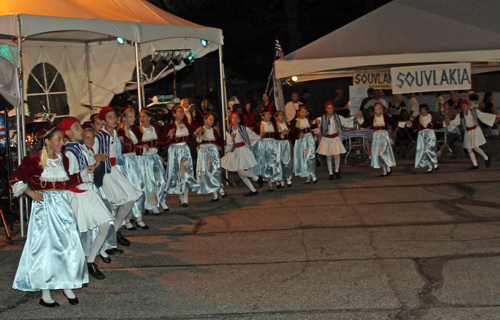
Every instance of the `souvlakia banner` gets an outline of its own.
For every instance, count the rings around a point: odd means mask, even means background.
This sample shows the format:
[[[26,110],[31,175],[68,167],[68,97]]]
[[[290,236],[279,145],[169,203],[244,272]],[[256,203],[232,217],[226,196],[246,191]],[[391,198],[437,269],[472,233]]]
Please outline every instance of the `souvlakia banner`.
[[[446,91],[451,90],[467,90],[471,89],[471,68],[470,63],[457,63],[455,64],[450,64],[428,65],[409,67],[391,68],[392,88],[394,94],[400,94],[416,92]]]

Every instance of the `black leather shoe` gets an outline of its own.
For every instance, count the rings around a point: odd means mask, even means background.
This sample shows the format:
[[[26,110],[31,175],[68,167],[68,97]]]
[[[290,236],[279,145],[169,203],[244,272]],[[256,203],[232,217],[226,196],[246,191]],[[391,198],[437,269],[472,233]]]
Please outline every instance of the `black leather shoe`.
[[[386,177],[389,175],[387,174],[382,174],[378,176],[382,177]]]
[[[219,198],[215,198],[217,199],[211,199],[210,202],[218,202],[219,200]]]
[[[341,179],[341,177],[340,172],[335,172],[335,178],[337,179]]]
[[[245,197],[256,196],[258,193],[258,191],[253,191],[255,192],[250,191],[250,192],[244,195]]]
[[[187,207],[190,205],[187,203],[182,203],[182,207]]]
[[[131,220],[130,224],[131,222],[132,227],[129,228],[126,224],[125,227],[125,228],[130,231],[138,230],[137,229],[133,224]]]
[[[144,225],[144,226],[139,225],[139,224],[136,220],[135,224],[136,222],[137,229],[141,229],[146,230],[150,228],[150,227],[145,224]]]
[[[491,163],[491,158],[492,157],[488,156],[488,160],[485,160],[485,164],[486,168],[490,167]]]
[[[311,180],[306,180],[305,184],[310,184],[311,182]]]
[[[290,187],[292,186],[292,182],[290,181],[289,183],[287,180],[287,186]]]
[[[124,246],[130,246],[130,241],[125,238],[120,232],[121,231],[117,231],[116,233],[117,243]]]
[[[104,263],[110,263],[111,261],[111,257],[107,256],[109,257],[105,257],[100,254],[99,255],[101,259]]]
[[[468,168],[470,170],[475,170],[479,169],[479,166],[474,166],[474,165]]]
[[[71,298],[67,297],[67,296],[64,292],[63,290],[64,297],[65,295],[70,305],[78,305],[79,303],[79,301],[77,297],[73,298]]]
[[[47,307],[51,308],[61,306],[56,302],[51,303],[47,303],[42,299],[40,299],[39,304],[45,307]]]
[[[221,196],[224,200],[227,196],[227,195],[225,192],[221,194]]]
[[[262,176],[259,176],[257,183],[258,183],[260,189],[261,188],[263,187],[263,181],[264,183]]]
[[[273,186],[272,188],[271,186],[268,191],[269,192],[273,192],[274,190]]]
[[[318,179],[317,178],[313,178],[312,182],[314,183],[314,184],[318,182]]]
[[[332,174],[329,175],[329,180],[334,180],[334,175]]]
[[[278,189],[284,188],[283,187],[279,181],[276,186],[277,188]]]
[[[437,166],[433,168],[434,171],[438,171],[439,167],[440,166]]]
[[[388,169],[387,176],[391,175],[392,174],[392,170]]]
[[[88,271],[89,275],[98,280],[103,280],[105,279],[105,275],[99,270],[97,264],[93,263],[87,263]]]
[[[113,248],[111,249],[105,250],[105,252],[109,255],[119,254],[123,254],[125,252],[122,250],[117,248]]]

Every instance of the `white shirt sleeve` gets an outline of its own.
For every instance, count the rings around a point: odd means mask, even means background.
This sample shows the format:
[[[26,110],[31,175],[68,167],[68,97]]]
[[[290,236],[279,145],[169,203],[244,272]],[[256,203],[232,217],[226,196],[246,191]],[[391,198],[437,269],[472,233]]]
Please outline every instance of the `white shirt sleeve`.
[[[454,120],[450,120],[449,122],[448,131],[450,131],[450,132],[460,125],[460,112],[455,118]]]
[[[78,161],[72,152],[66,151],[65,154],[69,161],[69,174],[72,175],[79,172],[79,168]]]
[[[248,135],[250,140],[251,146],[254,146],[257,142],[257,141],[261,139],[262,138],[253,131],[247,128],[246,127],[247,133]]]
[[[342,127],[349,128],[353,128],[354,126],[354,117],[344,118],[344,117],[339,115],[339,119],[340,117]]]
[[[481,112],[480,110],[476,110],[478,119],[485,124],[491,127],[492,126],[493,126],[496,120],[496,115],[488,113]]]
[[[94,154],[98,154],[99,146],[99,139],[98,141],[97,137],[95,137],[94,142],[94,144],[92,148],[93,148]]]
[[[296,114],[296,110],[294,105],[290,100],[285,106],[285,110],[287,118],[287,122],[289,122],[294,119]]]
[[[228,152],[232,150],[232,147],[234,143],[234,140],[232,139],[230,134],[229,133],[229,132],[224,133],[226,134],[226,144],[225,148],[226,152]]]

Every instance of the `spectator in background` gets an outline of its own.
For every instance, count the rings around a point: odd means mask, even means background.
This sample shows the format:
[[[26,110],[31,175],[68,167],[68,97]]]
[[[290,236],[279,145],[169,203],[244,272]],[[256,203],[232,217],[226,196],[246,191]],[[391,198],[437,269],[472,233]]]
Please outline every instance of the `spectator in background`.
[[[234,92],[233,90],[233,95],[231,97],[228,102],[228,109],[232,110],[227,114],[230,114],[233,110],[233,108],[235,104],[240,104],[239,91],[235,90]]]
[[[259,108],[258,110],[258,114],[262,114],[266,111],[269,111],[273,116],[276,111],[276,107],[275,107],[273,102],[270,102],[270,100],[268,94],[265,92],[262,96],[262,104]],[[252,105],[252,109],[253,111],[253,107]]]
[[[367,97],[362,100],[360,107],[360,109],[359,109],[363,116],[365,120],[369,118],[367,108],[370,106],[367,106],[367,103],[374,98],[374,90],[373,88],[369,88],[367,91]]]
[[[246,127],[253,130],[254,127],[257,122],[257,117],[256,113],[252,111],[252,106],[250,101],[246,101],[245,108],[242,113],[242,124]]]
[[[459,139],[460,135],[459,131],[456,127],[452,132],[447,133],[447,143],[442,145],[440,149],[436,154],[437,158],[441,156],[447,146],[450,148],[452,153],[451,158],[456,158],[457,148],[455,142]],[[457,112],[455,109],[453,100],[449,99],[448,101],[444,102],[442,111],[441,111],[440,115],[443,121],[450,121],[456,118]]]
[[[303,104],[303,103],[299,101],[299,94],[296,92],[292,92],[291,97],[291,101],[290,101],[285,105],[285,109],[288,123],[294,119],[299,108],[299,106]]]
[[[408,95],[407,93],[408,105],[408,111],[410,115],[411,120],[412,119],[418,115],[420,113],[418,100],[416,98],[414,93],[409,93]]]
[[[97,135],[100,131],[100,130],[104,128],[104,125],[100,119],[98,114],[93,114],[92,116],[91,114],[90,120],[94,129],[95,134]]]
[[[349,117],[349,111],[346,106],[344,99],[343,89],[337,89],[336,92],[336,97],[333,103],[334,103],[334,112],[344,117]]]
[[[397,121],[400,121],[401,117],[401,114],[402,110],[406,110],[406,105],[401,94],[394,94],[392,98],[392,102],[389,103],[388,114]]]
[[[310,98],[312,94],[310,90],[306,89],[302,91],[302,97],[298,100],[303,103],[301,104],[307,105],[310,110],[310,107],[308,103]]]
[[[435,106],[435,111],[439,114],[441,114],[443,112],[444,104],[444,99],[441,95],[440,92],[433,92],[435,99],[436,97]]]
[[[495,105],[492,92],[486,92],[482,101],[479,106],[479,109],[484,112],[488,112],[486,109],[488,105],[488,109],[492,111],[492,112],[489,113],[497,113],[497,109]]]
[[[449,94],[450,94],[450,98],[453,102],[453,106],[457,111],[458,113],[460,110],[460,101],[463,100],[459,98],[456,90],[451,90]]]
[[[479,109],[479,96],[477,94],[473,93],[469,94],[469,105],[471,109]]]

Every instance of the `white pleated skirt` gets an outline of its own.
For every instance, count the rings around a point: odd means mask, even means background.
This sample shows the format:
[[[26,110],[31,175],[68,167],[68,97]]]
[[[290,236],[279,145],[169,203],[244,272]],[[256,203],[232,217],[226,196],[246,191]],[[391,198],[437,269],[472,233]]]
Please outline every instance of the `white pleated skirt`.
[[[247,146],[237,148],[233,151],[228,152],[221,160],[221,167],[229,171],[236,172],[239,170],[244,170],[252,168],[257,165],[257,163],[253,153]]]
[[[486,140],[480,126],[478,126],[473,130],[469,131],[465,131],[464,134],[463,147],[467,149],[472,149],[480,146],[486,144]]]
[[[104,192],[109,202],[118,206],[122,205],[130,201],[136,201],[142,196],[142,192],[134,188],[130,181],[127,179],[119,169],[113,166],[110,173],[106,173],[104,176],[102,189]]]
[[[335,155],[343,154],[346,153],[345,147],[344,146],[340,138],[340,137],[331,138],[323,137],[322,138],[319,145],[317,149],[317,153],[328,156]]]
[[[82,233],[92,229],[104,223],[114,220],[108,208],[94,190],[91,189],[83,193],[78,193],[67,191],[67,195],[70,203],[75,215],[80,233]]]

